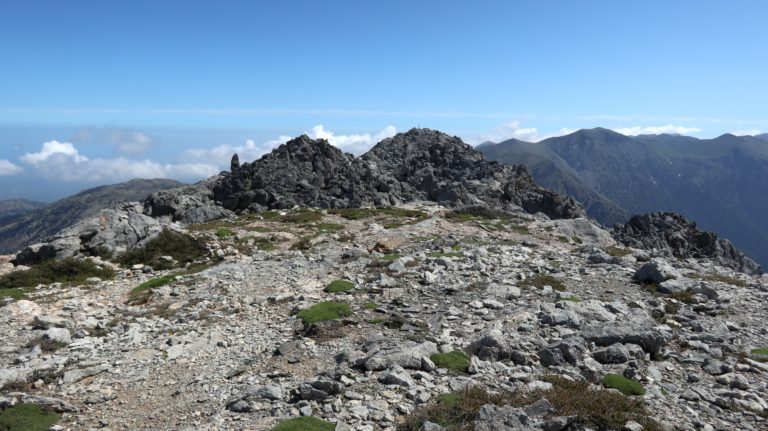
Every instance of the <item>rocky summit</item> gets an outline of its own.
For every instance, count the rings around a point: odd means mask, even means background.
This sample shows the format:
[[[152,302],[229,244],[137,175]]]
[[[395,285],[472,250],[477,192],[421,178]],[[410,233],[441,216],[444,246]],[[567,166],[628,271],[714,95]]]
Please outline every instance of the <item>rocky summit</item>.
[[[434,201],[450,207],[483,205],[504,210],[516,206],[532,213],[542,212],[553,218],[571,218],[584,216],[583,208],[572,199],[537,186],[524,165],[512,166],[484,160],[482,154],[457,138],[429,129],[413,129],[384,140],[359,158],[344,153],[324,140],[313,140],[306,136],[295,138],[253,163],[232,164],[233,170],[196,186],[157,193],[146,200],[147,213],[154,216],[169,216],[174,220],[184,222],[202,222],[203,218],[220,216],[223,210],[238,212],[290,208],[297,205],[325,208],[339,208],[369,206],[387,206],[419,200]],[[203,205],[212,209],[201,215]]]
[[[387,138],[361,157],[349,156],[324,141],[299,136],[252,163],[233,158],[230,170],[191,186],[156,193],[142,203],[124,203],[71,225],[46,241],[0,259],[0,428],[54,430],[443,430],[762,430],[768,428],[768,334],[763,324],[768,303],[768,275],[726,241],[671,212],[637,216],[610,231],[586,217],[574,200],[535,185],[525,167],[489,162],[457,138],[424,128]]]

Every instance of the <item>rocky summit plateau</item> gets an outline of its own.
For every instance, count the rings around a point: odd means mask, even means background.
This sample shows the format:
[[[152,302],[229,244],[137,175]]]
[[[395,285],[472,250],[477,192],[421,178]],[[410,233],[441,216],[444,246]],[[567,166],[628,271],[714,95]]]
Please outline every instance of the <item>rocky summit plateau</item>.
[[[609,229],[586,217],[583,207],[571,198],[536,185],[524,166],[491,162],[457,138],[429,129],[415,129],[384,140],[360,158],[345,154],[325,141],[300,136],[252,163],[233,158],[232,169],[194,185],[159,191],[142,202],[122,203],[74,223],[42,241],[0,260],[0,429],[107,430],[759,430],[768,429],[768,278],[761,267],[727,241],[675,213],[642,214]],[[35,427],[19,428],[22,419]]]

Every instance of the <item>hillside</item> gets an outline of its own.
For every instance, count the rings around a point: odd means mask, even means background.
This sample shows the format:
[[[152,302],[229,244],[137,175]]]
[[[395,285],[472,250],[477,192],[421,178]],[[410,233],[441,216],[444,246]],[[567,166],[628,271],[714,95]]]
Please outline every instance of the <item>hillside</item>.
[[[36,209],[39,209],[49,204],[46,203],[28,200],[26,199],[11,199],[7,200],[0,200],[0,225],[4,224],[6,220],[13,218]]]
[[[740,137],[727,134],[714,139],[703,140],[677,135],[646,135],[628,137],[606,129],[579,130],[569,135],[547,139],[536,144],[504,143],[482,146],[481,150],[489,159],[512,163],[522,163],[533,160],[536,164],[531,169],[532,175],[544,185],[560,192],[568,190],[586,207],[589,215],[606,224],[616,223],[617,214],[635,214],[660,211],[674,211],[695,220],[703,228],[714,231],[729,239],[765,266],[768,261],[768,220],[765,216],[768,207],[768,142],[752,137]],[[604,200],[595,205],[595,195],[603,197],[619,208],[617,212],[606,213]]]
[[[77,194],[52,203],[40,208],[31,210],[21,214],[3,219],[0,225],[0,253],[8,253],[17,251],[26,246],[37,242],[82,219],[95,215],[99,210],[110,207],[123,202],[142,200],[156,191],[178,187],[184,184],[172,180],[164,179],[136,179],[124,183],[101,186],[85,190]]]

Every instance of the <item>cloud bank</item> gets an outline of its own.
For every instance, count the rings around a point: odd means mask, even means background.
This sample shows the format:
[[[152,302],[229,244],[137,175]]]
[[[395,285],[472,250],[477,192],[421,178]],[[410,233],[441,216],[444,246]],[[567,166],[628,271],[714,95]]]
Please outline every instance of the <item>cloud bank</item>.
[[[174,164],[163,164],[148,160],[137,160],[124,157],[105,159],[100,158],[92,159],[82,155],[72,143],[53,140],[44,143],[40,151],[23,155],[19,159],[28,164],[39,174],[47,178],[64,181],[105,182],[123,181],[135,178],[173,178],[183,180],[193,180],[217,174],[219,169],[212,165],[196,163]]]
[[[8,160],[4,159],[0,159],[0,176],[8,176],[15,175],[22,172],[23,170],[22,168],[16,165]]]
[[[90,158],[82,154],[74,143],[54,140],[43,143],[39,151],[27,153],[18,159],[30,167],[31,171],[46,178],[70,182],[106,183],[124,181],[135,178],[169,178],[185,181],[196,181],[218,174],[221,170],[228,169],[232,155],[237,152],[241,161],[253,161],[292,138],[288,136],[280,136],[274,139],[259,143],[250,139],[241,145],[231,145],[225,144],[210,148],[189,149],[183,152],[178,163],[160,163],[146,159],[139,159],[127,156],[142,154],[152,143],[152,139],[142,132],[132,131],[118,131],[106,141],[114,146],[123,155],[112,158]],[[391,125],[376,134],[362,134],[340,135],[328,130],[322,125],[318,125],[305,132],[312,139],[326,139],[331,144],[344,151],[360,154],[381,140],[394,135],[397,130]],[[22,168],[6,160],[0,160],[0,175],[12,175],[22,172]]]
[[[521,127],[520,121],[512,121],[495,127],[489,131],[480,135],[477,139],[469,140],[470,143],[477,144],[490,141],[490,142],[499,143],[511,139],[516,139],[529,142],[537,142],[547,138],[566,135],[575,132],[577,129],[562,128],[556,132],[551,133],[541,134],[537,128],[533,127]]]
[[[237,152],[240,160],[250,162],[259,158],[273,149],[294,137],[282,135],[275,139],[260,143],[248,139],[243,145],[234,145],[224,144],[212,148],[192,149],[186,150],[181,156],[181,160],[190,163],[212,163],[222,169],[228,168],[232,155]],[[348,152],[358,155],[363,153],[383,139],[394,136],[397,132],[395,126],[388,126],[375,135],[367,134],[338,135],[328,130],[322,125],[316,125],[304,133],[312,139],[324,139],[344,152]]]
[[[627,136],[635,136],[645,134],[670,134],[689,135],[702,132],[701,129],[694,127],[686,127],[669,124],[664,126],[641,126],[627,127],[613,128],[612,130]]]

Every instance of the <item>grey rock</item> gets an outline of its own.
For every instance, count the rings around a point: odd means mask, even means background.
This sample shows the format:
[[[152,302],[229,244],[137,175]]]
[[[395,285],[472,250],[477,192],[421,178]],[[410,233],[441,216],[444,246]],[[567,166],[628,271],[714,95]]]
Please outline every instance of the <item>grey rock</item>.
[[[587,327],[582,330],[582,334],[583,338],[600,346],[609,346],[618,343],[631,344],[635,344],[643,348],[645,351],[654,355],[659,353],[660,349],[667,343],[667,339],[661,333],[654,329],[655,325],[654,321],[640,320],[634,320],[608,325],[596,325]]]
[[[582,362],[584,356],[587,351],[586,344],[583,338],[575,336],[563,340],[552,343],[543,349],[539,350],[538,355],[542,364],[546,366],[565,365],[569,364],[574,366]]]
[[[53,327],[46,330],[43,334],[43,339],[49,340],[55,342],[65,344],[69,344],[72,338],[69,329]]]
[[[487,404],[480,409],[474,422],[474,429],[477,431],[517,431],[521,429],[529,429],[529,417],[522,409],[506,406],[501,407],[491,404]]]
[[[404,369],[400,368],[394,368],[381,374],[378,380],[382,383],[388,385],[397,385],[405,387],[410,387],[414,385],[414,382],[410,375]]]
[[[642,283],[648,282],[653,283],[661,283],[668,280],[681,277],[681,274],[676,270],[667,262],[662,259],[656,258],[645,264],[635,272],[635,279]]]
[[[749,274],[760,274],[764,272],[759,264],[734,247],[730,241],[718,238],[716,234],[700,230],[695,223],[678,214],[667,212],[658,212],[634,216],[625,224],[614,227],[613,235],[616,240],[628,246],[650,250],[660,251],[664,254],[680,258],[706,258],[711,259],[721,265]]]

